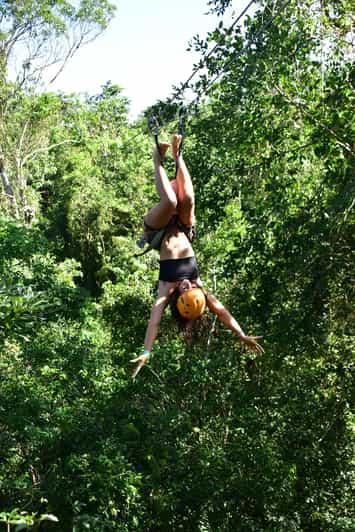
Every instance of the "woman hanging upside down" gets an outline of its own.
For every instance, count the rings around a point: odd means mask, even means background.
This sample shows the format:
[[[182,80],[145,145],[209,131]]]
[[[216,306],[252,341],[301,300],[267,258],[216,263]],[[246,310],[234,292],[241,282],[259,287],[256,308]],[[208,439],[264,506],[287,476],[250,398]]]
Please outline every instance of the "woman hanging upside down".
[[[171,144],[161,141],[154,151],[153,156],[155,172],[155,181],[160,200],[156,205],[151,208],[144,218],[144,229],[146,238],[150,240],[154,233],[161,229],[166,228],[160,247],[160,268],[158,296],[153,306],[145,337],[143,354],[132,360],[136,365],[131,377],[135,378],[149,357],[156,337],[163,312],[168,302],[174,307],[173,314],[178,314],[182,322],[188,327],[195,320],[201,318],[206,306],[244,343],[259,354],[264,352],[262,347],[256,342],[262,336],[247,336],[227,309],[211,294],[205,290],[199,277],[198,268],[191,242],[193,238],[195,221],[194,212],[194,192],[191,178],[181,154],[180,145],[183,138],[179,135],[173,135]],[[163,165],[164,157],[170,146],[176,165],[176,179],[169,181]]]

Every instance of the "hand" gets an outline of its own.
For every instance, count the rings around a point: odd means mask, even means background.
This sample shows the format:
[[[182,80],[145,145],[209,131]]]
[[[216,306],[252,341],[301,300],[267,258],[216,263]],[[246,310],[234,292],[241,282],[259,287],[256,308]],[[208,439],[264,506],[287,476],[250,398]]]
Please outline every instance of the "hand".
[[[240,336],[240,340],[242,341],[259,355],[264,353],[264,350],[261,345],[258,344],[257,340],[258,340],[264,337],[260,336],[249,336],[243,335],[245,336]]]
[[[135,363],[137,363],[137,365],[134,370],[132,374],[132,379],[136,379],[135,378],[145,363],[149,357],[149,355],[145,355],[143,354],[138,357],[131,360],[130,362]]]

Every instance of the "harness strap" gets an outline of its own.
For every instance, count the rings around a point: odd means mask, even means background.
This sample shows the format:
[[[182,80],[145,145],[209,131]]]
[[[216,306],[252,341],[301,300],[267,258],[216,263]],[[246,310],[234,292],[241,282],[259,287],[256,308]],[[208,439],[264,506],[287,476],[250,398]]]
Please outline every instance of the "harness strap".
[[[182,151],[183,143],[185,132],[185,119],[187,112],[186,108],[182,105],[179,110],[179,123],[178,132],[181,136],[181,142],[179,146],[178,154],[178,158],[181,155]],[[178,161],[176,161],[175,166],[175,179],[176,179],[178,171]]]
[[[146,254],[148,252],[153,249],[155,249],[159,250],[164,237],[166,232],[168,228],[168,226],[167,226],[159,230],[156,230],[151,239],[149,240],[148,240],[144,237],[142,237],[138,243],[139,247],[143,247],[147,242],[149,244],[148,245],[146,249],[142,252],[134,255],[134,257],[139,257]]]
[[[158,137],[160,131],[159,126],[158,120],[155,116],[151,116],[148,122],[148,126],[152,133],[154,137],[156,146],[160,157],[160,161],[162,166],[164,166],[164,161],[161,152]]]
[[[179,155],[181,155],[182,150],[183,140],[185,135],[186,123],[185,119],[187,115],[187,111],[186,107],[182,106],[181,106],[179,110],[179,126],[178,131],[179,133],[182,137],[181,143],[179,149]]]

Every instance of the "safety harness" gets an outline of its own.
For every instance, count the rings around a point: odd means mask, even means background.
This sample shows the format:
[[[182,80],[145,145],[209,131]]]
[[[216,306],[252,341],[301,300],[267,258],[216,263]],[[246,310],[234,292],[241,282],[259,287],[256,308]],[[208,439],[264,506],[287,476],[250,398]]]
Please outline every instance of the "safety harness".
[[[167,225],[160,229],[154,230],[147,230],[137,242],[137,246],[141,248],[147,247],[142,252],[135,255],[135,257],[141,256],[154,249],[159,251],[162,243],[165,236],[172,228],[177,226],[182,232],[186,235],[190,242],[192,242],[195,236],[195,226],[190,227],[185,225],[179,220],[177,215],[174,215],[170,221]]]

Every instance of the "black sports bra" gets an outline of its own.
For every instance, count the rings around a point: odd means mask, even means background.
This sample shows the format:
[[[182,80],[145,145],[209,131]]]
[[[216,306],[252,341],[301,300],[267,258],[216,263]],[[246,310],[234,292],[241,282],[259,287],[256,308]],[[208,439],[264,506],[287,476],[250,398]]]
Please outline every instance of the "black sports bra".
[[[185,279],[192,281],[198,279],[199,275],[197,263],[195,256],[190,257],[178,259],[169,259],[160,261],[160,267],[159,280],[169,282],[173,282]]]

